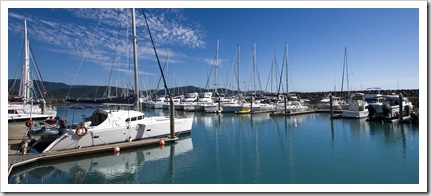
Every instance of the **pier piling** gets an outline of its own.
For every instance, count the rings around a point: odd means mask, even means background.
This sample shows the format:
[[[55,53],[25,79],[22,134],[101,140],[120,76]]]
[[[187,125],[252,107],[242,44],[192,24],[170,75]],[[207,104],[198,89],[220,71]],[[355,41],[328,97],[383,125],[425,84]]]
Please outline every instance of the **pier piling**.
[[[329,99],[330,103],[330,117],[334,116],[333,115],[332,101],[332,94],[329,95],[330,101]]]
[[[403,97],[401,93],[399,93],[399,120],[402,121],[403,119],[403,104],[402,100],[403,102]]]

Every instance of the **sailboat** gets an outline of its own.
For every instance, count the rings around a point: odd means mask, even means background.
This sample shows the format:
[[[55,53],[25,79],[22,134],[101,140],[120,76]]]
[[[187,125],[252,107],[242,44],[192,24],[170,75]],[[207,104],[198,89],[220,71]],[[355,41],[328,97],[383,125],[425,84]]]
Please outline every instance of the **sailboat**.
[[[96,109],[90,117],[84,119],[80,124],[68,125],[60,127],[61,135],[53,141],[40,152],[45,153],[55,151],[59,151],[69,149],[81,148],[138,140],[149,138],[155,138],[165,136],[175,137],[182,133],[186,133],[191,131],[193,122],[193,117],[181,118],[174,118],[171,112],[171,116],[162,116],[146,117],[144,113],[140,111],[140,104],[136,100],[134,110],[122,109],[113,110],[107,109]],[[135,11],[132,7],[133,44],[134,56],[134,68],[135,92],[139,92],[137,71],[138,69],[136,43],[137,38],[136,34],[135,15]],[[42,138],[33,144],[34,149],[39,144],[46,143]]]
[[[17,96],[9,95],[8,104],[8,123],[14,122],[34,120],[41,120],[49,118],[54,118],[57,113],[56,108],[49,103],[47,103],[44,97],[38,98],[36,97],[36,93],[33,86],[34,82],[31,76],[30,61],[30,53],[29,42],[27,34],[27,24],[24,20],[24,61],[21,69],[22,73],[20,81],[19,91]],[[44,93],[39,93],[48,95],[45,90]]]
[[[309,100],[299,99],[295,94],[291,94],[289,93],[288,84],[288,44],[286,41],[285,46],[285,57],[284,62],[285,60],[286,74],[286,96],[285,96],[283,101],[279,101],[276,106],[276,110],[283,115],[285,115],[297,113],[309,112],[313,112],[315,110],[310,109],[306,103]],[[277,114],[273,112],[272,115],[273,115]]]
[[[349,95],[349,99],[348,104],[344,104],[347,106],[347,109],[343,108],[342,113],[342,117],[349,118],[364,118],[368,116],[369,115],[368,106],[369,106],[366,100],[365,99],[365,94],[363,93],[353,93]],[[347,49],[345,46],[344,57],[344,66],[346,69],[346,73],[348,69],[347,62]],[[347,86],[349,85],[348,80],[348,74],[346,74],[347,78]],[[344,73],[343,76],[344,78]]]
[[[344,97],[339,97],[333,96],[332,97],[332,102],[330,101],[331,99],[331,94],[328,94],[319,101],[317,105],[318,107],[317,111],[322,112],[329,112],[331,111],[340,113],[344,110],[351,110],[349,109],[357,110],[361,108],[349,108],[349,104],[348,101],[346,101]],[[346,97],[349,96],[349,83],[347,59],[347,50],[345,46],[344,59],[343,68],[342,79],[340,95],[343,93],[344,79],[344,78],[346,74],[347,86],[347,95]],[[347,114],[347,117],[351,117],[353,115]],[[349,101],[353,101],[349,97]]]

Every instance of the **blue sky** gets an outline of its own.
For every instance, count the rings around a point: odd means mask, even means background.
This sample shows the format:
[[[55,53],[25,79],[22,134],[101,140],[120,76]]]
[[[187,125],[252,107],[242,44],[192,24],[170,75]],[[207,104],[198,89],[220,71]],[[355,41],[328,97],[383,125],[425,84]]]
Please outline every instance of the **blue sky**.
[[[275,75],[271,81],[270,71],[275,57],[280,72],[284,57],[285,43],[288,42],[289,84],[289,91],[307,92],[340,90],[342,79],[344,50],[347,46],[347,52],[349,75],[349,88],[355,90],[377,87],[385,89],[419,89],[419,9],[415,8],[219,8],[151,9],[145,8],[162,66],[166,64],[169,53],[168,79],[170,87],[190,85],[205,87],[211,67],[215,61],[217,42],[219,38],[219,62],[218,75],[220,86],[237,90],[236,79],[230,75],[233,63],[237,70],[236,49],[240,44],[240,81],[242,90],[253,90],[254,81],[252,44],[256,44],[256,65],[259,76],[256,80],[258,90],[275,91]],[[125,42],[131,37],[126,32],[130,27],[130,9],[76,9],[8,8],[8,79],[14,78],[22,62],[22,43],[23,21],[27,20],[30,43],[44,80],[76,85],[107,85],[112,69],[112,84],[124,87],[127,82],[129,65],[133,62]],[[155,88],[160,75],[140,8],[136,10],[137,21],[140,80],[141,90]],[[215,78],[215,68],[212,69],[209,88],[214,88]]]

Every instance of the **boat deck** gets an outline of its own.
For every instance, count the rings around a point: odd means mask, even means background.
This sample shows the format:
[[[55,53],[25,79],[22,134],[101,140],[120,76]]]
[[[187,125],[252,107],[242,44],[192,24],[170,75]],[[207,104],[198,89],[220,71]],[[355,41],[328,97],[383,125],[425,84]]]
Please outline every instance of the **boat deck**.
[[[13,168],[14,167],[19,166],[38,161],[53,159],[64,158],[83,155],[95,153],[100,152],[110,151],[114,151],[115,146],[121,149],[160,145],[160,140],[162,140],[166,143],[175,141],[178,138],[171,138],[165,137],[140,140],[129,142],[124,142],[106,145],[89,147],[78,149],[74,149],[45,153],[39,153],[35,154],[31,153],[24,154],[20,153],[21,149],[22,142],[25,137],[27,131],[27,127],[22,123],[9,123],[8,128],[8,163],[9,175]]]

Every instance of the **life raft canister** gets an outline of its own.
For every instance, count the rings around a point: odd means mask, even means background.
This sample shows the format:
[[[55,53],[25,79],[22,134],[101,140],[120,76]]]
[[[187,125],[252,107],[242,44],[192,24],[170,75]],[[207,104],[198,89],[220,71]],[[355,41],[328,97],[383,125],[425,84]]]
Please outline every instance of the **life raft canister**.
[[[85,136],[88,132],[88,128],[84,126],[80,126],[78,127],[77,127],[75,132],[77,136],[78,135],[80,137],[81,137]],[[84,131],[81,130],[84,129]]]

